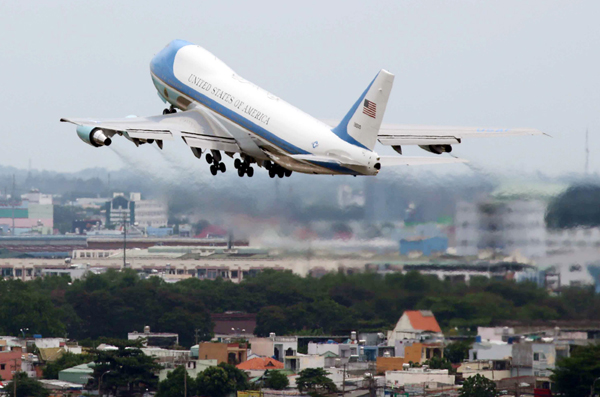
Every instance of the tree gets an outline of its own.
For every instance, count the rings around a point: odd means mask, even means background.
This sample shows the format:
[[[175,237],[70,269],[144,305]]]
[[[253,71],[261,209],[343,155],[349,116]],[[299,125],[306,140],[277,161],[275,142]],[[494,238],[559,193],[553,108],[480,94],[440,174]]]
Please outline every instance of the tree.
[[[234,391],[242,391],[247,390],[250,386],[248,378],[245,372],[239,369],[232,365],[225,363],[221,363],[217,366],[224,369],[227,374],[229,380],[233,383],[234,387]]]
[[[457,341],[451,343],[445,347],[444,352],[444,357],[448,359],[450,362],[455,364],[463,362],[464,360],[468,358],[468,353],[472,346],[472,341]]]
[[[443,358],[435,356],[428,360],[423,364],[429,365],[427,366],[432,369],[444,369],[448,370],[449,373],[454,373],[454,370],[451,363],[448,358],[445,357]]]
[[[463,384],[459,396],[462,397],[495,397],[499,396],[499,392],[496,388],[495,382],[479,374],[468,378],[467,378]]]
[[[554,382],[558,392],[562,392],[565,397],[585,396],[589,395],[592,384],[600,375],[600,366],[597,365],[600,361],[600,345],[590,345],[575,348],[572,352],[570,357],[558,361],[555,369],[551,378]],[[600,382],[596,382],[596,390],[600,390]]]
[[[235,390],[235,381],[230,379],[229,378],[226,370],[222,367],[216,366],[218,367],[210,367],[199,373],[196,380],[197,390],[198,394],[207,397],[223,397],[231,392]]]
[[[264,387],[277,390],[284,390],[289,385],[289,381],[287,376],[283,373],[279,371],[275,370],[267,370],[264,375]]]
[[[58,373],[63,370],[69,368],[82,364],[88,363],[93,361],[93,356],[85,354],[76,354],[69,352],[65,352],[63,355],[53,362],[48,362],[43,370],[43,375],[44,379],[58,379]]]
[[[157,384],[157,378],[155,372],[161,369],[160,365],[156,363],[153,357],[145,355],[140,348],[142,343],[138,341],[108,340],[109,344],[117,347],[117,350],[95,350],[94,353],[96,357],[93,375],[96,385],[99,385],[101,390],[110,390],[116,395],[123,395],[128,396],[144,392],[147,388],[154,389]]]
[[[299,372],[299,375],[296,381],[299,392],[308,392],[314,394],[325,394],[337,392],[337,388],[331,379],[327,377],[328,373],[322,368],[308,368]]]
[[[197,388],[195,379],[189,376],[184,366],[179,366],[173,371],[167,374],[167,378],[159,383],[156,397],[184,397],[184,383],[187,387],[187,396],[193,396],[197,394]],[[184,375],[185,374],[186,378],[184,381]]]
[[[17,383],[16,392],[16,396],[39,397],[48,397],[50,393],[46,388],[44,388],[43,384],[35,379],[29,378],[25,372],[17,372],[14,376],[12,381],[5,385],[4,390],[8,397],[14,397],[14,384],[15,378]]]
[[[545,219],[548,227],[553,228],[595,227],[600,226],[600,186],[589,184],[587,185],[573,186],[557,197],[549,204]]]

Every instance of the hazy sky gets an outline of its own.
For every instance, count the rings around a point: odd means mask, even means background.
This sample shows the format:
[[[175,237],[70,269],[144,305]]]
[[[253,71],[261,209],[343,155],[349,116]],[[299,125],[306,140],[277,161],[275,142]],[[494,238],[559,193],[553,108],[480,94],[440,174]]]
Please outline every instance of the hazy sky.
[[[514,127],[536,127],[553,136],[472,140],[456,147],[454,154],[469,159],[473,166],[492,172],[560,174],[583,171],[585,130],[590,129],[591,172],[600,172],[600,27],[600,1],[427,1],[254,1],[250,2],[156,1],[41,1],[4,2],[0,8],[0,59],[4,91],[0,99],[3,118],[0,164],[26,168],[30,159],[34,168],[67,171],[99,166],[117,169],[127,164],[121,158],[158,168],[172,166],[151,147],[136,148],[124,139],[115,139],[115,148],[91,148],[78,139],[73,125],[58,123],[60,117],[120,117],[131,114],[144,115],[160,114],[163,108],[149,77],[149,62],[171,39],[180,38],[204,46],[246,78],[318,118],[342,118],[381,67],[397,75],[384,121],[390,123]],[[183,166],[197,167],[199,172],[209,174],[206,162],[197,162],[183,141],[167,142],[169,154],[181,157]],[[463,165],[451,165],[457,173],[468,168]],[[429,155],[415,148],[408,155]],[[388,154],[390,150],[378,146],[377,151]]]

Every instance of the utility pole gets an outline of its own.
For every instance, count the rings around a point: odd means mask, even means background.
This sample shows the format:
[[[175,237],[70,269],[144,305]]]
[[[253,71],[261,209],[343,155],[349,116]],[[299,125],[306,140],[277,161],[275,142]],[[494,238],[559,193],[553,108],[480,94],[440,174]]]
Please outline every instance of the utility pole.
[[[588,175],[589,167],[589,131],[586,127],[585,151],[585,173],[586,177]]]
[[[12,231],[11,235],[15,237],[15,204],[16,206],[15,197],[15,176],[13,173],[12,184],[12,192],[11,196],[12,210]]]
[[[127,225],[127,213],[124,213],[123,216],[123,269],[126,269],[126,245]]]
[[[345,388],[346,370],[346,365],[348,364],[344,364],[343,367],[343,374],[342,391],[342,396],[345,397]]]
[[[187,366],[188,365],[184,364],[184,397],[187,397]]]

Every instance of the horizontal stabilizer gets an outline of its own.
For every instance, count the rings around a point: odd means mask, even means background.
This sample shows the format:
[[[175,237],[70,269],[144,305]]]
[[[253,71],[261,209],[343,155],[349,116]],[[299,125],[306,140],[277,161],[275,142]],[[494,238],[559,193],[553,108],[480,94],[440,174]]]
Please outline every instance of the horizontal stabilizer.
[[[382,125],[377,138],[381,144],[394,146],[399,145],[436,145],[434,144],[447,145],[458,144],[464,139],[488,137],[523,136],[524,135],[542,135],[544,132],[531,128],[496,128],[474,127],[431,126],[417,125]]]
[[[379,161],[382,167],[391,166],[399,166],[403,165],[408,166],[418,165],[439,164],[465,163],[469,161],[453,157],[416,157],[394,156],[382,156]]]

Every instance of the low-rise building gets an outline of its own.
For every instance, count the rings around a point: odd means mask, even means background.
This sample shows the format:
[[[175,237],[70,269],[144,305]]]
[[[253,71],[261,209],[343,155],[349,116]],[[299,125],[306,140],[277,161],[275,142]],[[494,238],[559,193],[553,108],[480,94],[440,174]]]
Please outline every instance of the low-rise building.
[[[225,343],[203,342],[191,348],[195,351],[196,347],[198,350],[198,358],[201,360],[207,360],[216,359],[218,364],[225,363],[232,365],[236,365],[245,362],[247,359],[247,345],[244,343]]]
[[[251,347],[252,353],[256,354],[260,356],[272,357],[279,361],[283,362],[285,357],[296,356],[298,348],[298,339],[294,336],[275,336],[274,333],[271,337],[265,338],[253,338],[249,340]]]
[[[385,372],[386,386],[391,387],[398,387],[410,384],[418,384],[434,382],[447,385],[455,385],[455,375],[450,375],[448,370],[432,370],[425,368],[409,368],[401,371],[389,371]]]
[[[199,373],[210,367],[217,366],[218,364],[216,359],[202,360],[195,360],[191,359],[185,363],[185,367],[188,374],[191,378],[196,379]],[[166,379],[168,374],[174,370],[176,366],[167,366],[160,370],[159,375],[159,381],[162,381]]]
[[[266,370],[281,370],[285,368],[285,364],[270,357],[262,357],[260,358],[255,358],[236,365],[237,368],[244,371],[251,377],[262,376]]]
[[[143,346],[161,347],[165,348],[179,345],[179,337],[177,333],[163,333],[151,332],[149,326],[145,326],[142,334],[136,331],[128,333],[128,340],[143,340]]]
[[[388,346],[395,346],[396,342],[405,339],[412,340],[417,339],[421,340],[430,339],[442,339],[443,337],[442,331],[433,313],[427,310],[419,310],[415,311],[405,311],[397,323],[394,329],[388,332]]]

